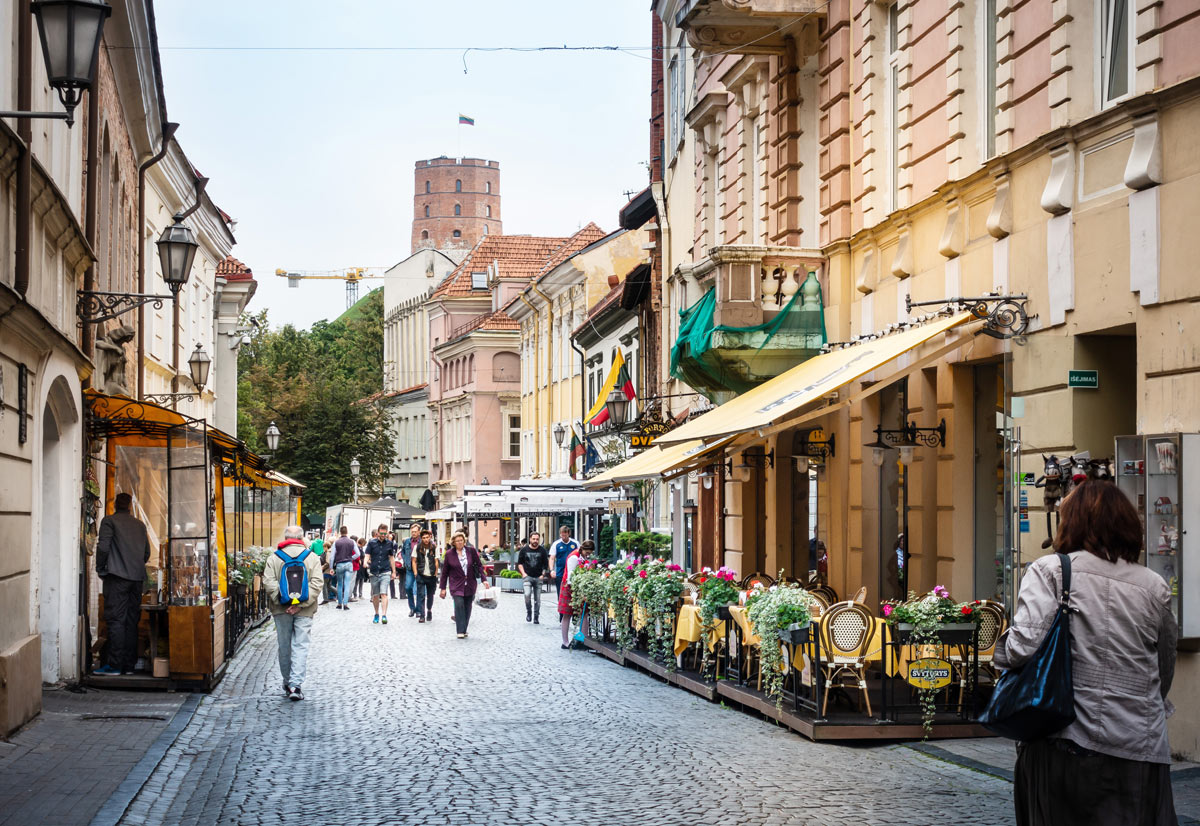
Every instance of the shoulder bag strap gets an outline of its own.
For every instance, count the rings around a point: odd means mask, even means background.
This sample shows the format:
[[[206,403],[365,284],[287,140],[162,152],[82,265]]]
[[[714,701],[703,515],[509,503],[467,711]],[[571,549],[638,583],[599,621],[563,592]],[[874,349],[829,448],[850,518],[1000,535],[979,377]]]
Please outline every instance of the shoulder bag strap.
[[[1070,605],[1071,583],[1071,561],[1068,555],[1058,552],[1057,555],[1059,558],[1062,570],[1062,590],[1060,596],[1060,606],[1064,609],[1069,609]]]

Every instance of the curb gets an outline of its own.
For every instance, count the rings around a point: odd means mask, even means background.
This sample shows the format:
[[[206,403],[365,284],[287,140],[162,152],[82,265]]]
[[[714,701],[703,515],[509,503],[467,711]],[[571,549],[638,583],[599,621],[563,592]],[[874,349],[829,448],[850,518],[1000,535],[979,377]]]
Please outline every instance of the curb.
[[[943,761],[965,768],[1011,782],[1013,781],[1013,771],[959,755],[951,751],[929,743],[903,743],[905,747]]]
[[[167,726],[151,745],[147,751],[91,820],[90,826],[116,826],[168,750],[191,720],[203,696],[197,692],[188,695]]]

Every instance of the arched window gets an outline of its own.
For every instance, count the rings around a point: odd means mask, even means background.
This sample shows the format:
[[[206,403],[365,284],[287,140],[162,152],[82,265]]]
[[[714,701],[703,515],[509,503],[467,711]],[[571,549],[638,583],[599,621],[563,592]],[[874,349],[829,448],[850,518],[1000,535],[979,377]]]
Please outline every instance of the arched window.
[[[425,193],[430,193],[431,189],[431,182],[428,180],[426,180],[425,185]]]
[[[483,224],[483,233],[484,235],[488,234],[489,230],[487,224]]]
[[[452,236],[454,238],[461,238],[461,231],[457,229],[453,231]]]
[[[466,381],[470,382],[474,380],[474,355],[472,354],[468,356]]]
[[[456,203],[454,207],[454,216],[461,216],[461,204]]]
[[[485,192],[489,194],[490,194],[492,190],[490,182],[486,182],[485,185]]]
[[[429,238],[429,233],[427,230],[423,230],[421,234],[421,239],[424,240],[428,240]]]
[[[430,208],[427,204],[424,208],[424,217],[429,219],[430,215]]]
[[[491,217],[492,213],[490,205],[486,206],[485,207],[485,217]]]
[[[462,181],[460,180],[456,180],[455,191],[458,192],[462,192]]]

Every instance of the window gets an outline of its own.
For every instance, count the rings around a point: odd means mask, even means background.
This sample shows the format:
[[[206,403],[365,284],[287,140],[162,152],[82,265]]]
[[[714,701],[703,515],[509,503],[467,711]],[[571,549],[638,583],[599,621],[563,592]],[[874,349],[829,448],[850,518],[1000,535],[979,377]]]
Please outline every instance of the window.
[[[521,419],[519,414],[508,414],[505,419],[506,423],[507,437],[506,441],[508,452],[506,458],[511,459],[519,459],[521,455]]]
[[[1107,105],[1127,95],[1130,91],[1132,68],[1130,48],[1131,6],[1128,0],[1101,0],[1101,29],[1100,74],[1102,105]]]
[[[427,204],[424,208],[424,217],[429,219],[430,215],[430,208]]]
[[[888,7],[886,41],[888,70],[886,119],[885,130],[887,135],[890,179],[888,211],[891,212],[898,208],[899,170],[899,63],[900,53],[898,27],[898,5],[894,3]]]
[[[487,235],[489,231],[488,225],[484,223],[483,228],[483,235]]]
[[[428,240],[429,238],[429,233],[427,230],[423,230],[421,234],[421,239],[424,240]]]
[[[683,116],[678,107],[679,95],[678,88],[682,82],[681,76],[683,64],[680,55],[672,58],[668,68],[670,109],[668,138],[670,155],[673,158],[677,151],[680,135],[680,122]]]
[[[452,237],[455,238],[461,238],[461,231],[456,229],[452,233]]]
[[[485,217],[491,217],[492,213],[490,205],[486,206],[485,207]]]
[[[455,189],[456,192],[462,192],[462,181],[460,180],[456,180]]]
[[[984,111],[985,157],[990,159],[996,152],[996,0],[984,0],[984,33],[985,41],[983,51],[985,55],[984,89],[983,100]]]
[[[431,184],[429,180],[425,180],[425,193],[427,194],[431,192]]]
[[[763,228],[762,224],[763,202],[763,165],[761,155],[763,140],[763,130],[760,117],[755,117],[751,131],[750,160],[750,182],[752,189],[750,201],[750,207],[752,212],[749,224],[751,229],[751,244],[763,243]]]
[[[474,271],[471,274],[471,289],[487,289],[487,271],[478,272]]]
[[[487,194],[491,194],[492,190],[491,183],[486,181],[485,186],[485,191]]]
[[[454,207],[454,216],[461,216],[462,212],[461,209],[461,205],[456,203]]]

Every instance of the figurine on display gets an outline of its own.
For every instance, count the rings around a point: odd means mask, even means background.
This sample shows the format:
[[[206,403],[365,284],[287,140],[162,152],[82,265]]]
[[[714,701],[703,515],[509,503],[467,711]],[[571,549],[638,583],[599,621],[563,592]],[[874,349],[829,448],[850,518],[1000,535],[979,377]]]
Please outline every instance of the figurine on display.
[[[1047,456],[1043,454],[1044,467],[1042,476],[1036,480],[1035,487],[1043,488],[1043,503],[1046,517],[1047,539],[1041,544],[1044,549],[1052,543],[1057,522],[1052,527],[1052,513],[1057,521],[1058,504],[1066,492],[1064,462],[1055,455]]]

